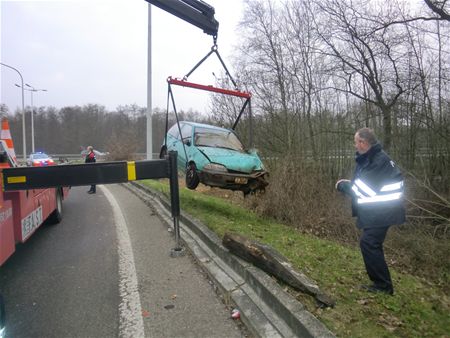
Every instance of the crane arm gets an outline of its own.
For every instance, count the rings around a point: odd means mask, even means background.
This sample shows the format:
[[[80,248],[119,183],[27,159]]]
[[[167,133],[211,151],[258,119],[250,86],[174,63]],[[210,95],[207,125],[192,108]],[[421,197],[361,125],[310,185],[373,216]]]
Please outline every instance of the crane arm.
[[[146,0],[146,1],[175,16],[203,30],[207,34],[215,37],[217,36],[219,23],[214,17],[215,11],[213,7],[201,0]]]

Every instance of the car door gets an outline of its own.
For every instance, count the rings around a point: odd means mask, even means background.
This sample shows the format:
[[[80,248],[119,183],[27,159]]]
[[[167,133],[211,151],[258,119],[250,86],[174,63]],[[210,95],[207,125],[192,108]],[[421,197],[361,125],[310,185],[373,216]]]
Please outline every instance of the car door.
[[[179,133],[178,124],[175,124],[168,130],[167,135],[167,139],[165,140],[167,149],[169,151],[174,151],[176,150],[176,146],[177,140],[179,137]]]
[[[189,124],[184,123],[186,124],[180,124],[181,134],[179,139],[177,143],[177,147],[179,163],[180,167],[182,166],[185,168],[191,156],[190,156],[192,145],[192,126]]]

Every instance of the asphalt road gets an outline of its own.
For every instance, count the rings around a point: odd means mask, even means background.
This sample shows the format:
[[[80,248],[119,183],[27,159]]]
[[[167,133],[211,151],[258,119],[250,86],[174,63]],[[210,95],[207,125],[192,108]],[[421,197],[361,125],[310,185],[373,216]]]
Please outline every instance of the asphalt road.
[[[72,188],[69,197],[63,204],[63,221],[57,226],[44,225],[23,245],[18,246],[15,253],[0,269],[0,289],[6,299],[7,317],[7,337],[242,337],[243,333],[235,322],[230,317],[230,312],[216,295],[211,284],[190,256],[171,258],[169,254],[175,243],[173,236],[149,207],[123,187],[116,185],[98,187],[96,195],[86,195],[87,187]]]

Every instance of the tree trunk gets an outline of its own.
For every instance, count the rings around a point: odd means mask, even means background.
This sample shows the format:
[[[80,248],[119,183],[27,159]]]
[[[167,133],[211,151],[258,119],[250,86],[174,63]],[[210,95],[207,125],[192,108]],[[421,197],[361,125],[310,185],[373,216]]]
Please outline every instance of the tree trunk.
[[[315,282],[302,273],[295,270],[289,262],[280,254],[270,247],[251,240],[239,235],[226,233],[223,238],[223,245],[230,250],[230,252],[251,263],[297,290],[308,294],[314,297],[320,303],[324,306],[329,306],[334,307],[335,301],[321,291]]]
[[[389,151],[391,146],[392,140],[391,138],[392,134],[392,129],[391,112],[391,108],[389,107],[384,106],[380,108],[382,109],[383,122],[383,131],[384,137],[383,148],[387,151]]]

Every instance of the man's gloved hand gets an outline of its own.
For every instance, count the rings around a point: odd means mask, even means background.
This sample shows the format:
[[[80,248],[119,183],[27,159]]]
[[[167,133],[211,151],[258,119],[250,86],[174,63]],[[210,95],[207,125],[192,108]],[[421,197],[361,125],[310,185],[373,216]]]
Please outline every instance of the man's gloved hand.
[[[336,190],[348,194],[350,194],[351,188],[351,181],[347,179],[341,179],[337,181],[335,185]]]

